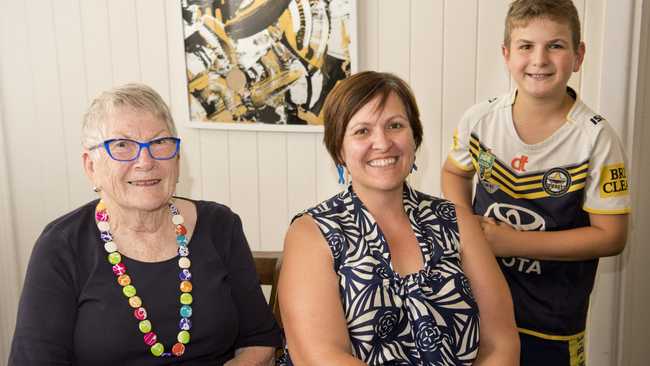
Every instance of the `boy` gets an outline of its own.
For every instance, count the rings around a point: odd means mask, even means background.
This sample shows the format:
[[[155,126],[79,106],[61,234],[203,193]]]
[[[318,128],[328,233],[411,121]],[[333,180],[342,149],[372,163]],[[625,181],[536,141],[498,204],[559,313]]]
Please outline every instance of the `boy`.
[[[572,73],[580,70],[586,48],[580,40],[580,25],[576,8],[570,0],[515,0],[507,14],[502,54],[518,89],[508,94],[474,106],[465,113],[455,133],[452,149],[442,171],[442,185],[444,196],[460,205],[473,206],[474,212],[482,217],[482,227],[511,289],[521,341],[521,365],[585,365],[584,334],[588,305],[599,257],[616,255],[623,250],[626,238],[627,220],[630,205],[623,147],[608,122],[590,110],[567,84]],[[476,173],[478,178],[472,203],[472,179]]]

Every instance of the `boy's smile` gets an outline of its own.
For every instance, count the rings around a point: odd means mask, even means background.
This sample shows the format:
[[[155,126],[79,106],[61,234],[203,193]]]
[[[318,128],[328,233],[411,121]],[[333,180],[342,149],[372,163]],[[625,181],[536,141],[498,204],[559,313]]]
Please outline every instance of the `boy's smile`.
[[[512,32],[510,45],[504,45],[502,51],[508,68],[518,87],[518,92],[523,96],[537,99],[562,98],[566,93],[566,85],[573,72],[579,71],[584,55],[585,50],[583,42],[575,50],[572,40],[570,28],[566,23],[561,23],[545,18],[531,20],[527,25],[514,28]]]

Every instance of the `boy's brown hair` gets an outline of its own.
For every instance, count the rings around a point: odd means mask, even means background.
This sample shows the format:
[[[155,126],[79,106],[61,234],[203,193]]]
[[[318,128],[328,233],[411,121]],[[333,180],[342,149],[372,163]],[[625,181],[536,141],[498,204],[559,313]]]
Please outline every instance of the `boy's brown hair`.
[[[560,23],[564,23],[568,25],[572,35],[573,49],[577,51],[581,41],[581,29],[580,22],[577,10],[572,0],[515,0],[510,5],[505,21],[504,42],[504,46],[509,48],[513,29],[527,26],[529,22],[535,19],[548,19]]]
[[[378,111],[383,109],[390,94],[394,93],[403,104],[413,133],[416,149],[420,146],[423,136],[423,131],[419,112],[413,92],[406,82],[394,74],[382,72],[364,71],[351,76],[337,83],[327,97],[323,106],[324,122],[324,143],[330,155],[336,164],[343,164],[340,154],[346,129],[351,118],[362,108],[376,97],[380,98],[377,107]]]

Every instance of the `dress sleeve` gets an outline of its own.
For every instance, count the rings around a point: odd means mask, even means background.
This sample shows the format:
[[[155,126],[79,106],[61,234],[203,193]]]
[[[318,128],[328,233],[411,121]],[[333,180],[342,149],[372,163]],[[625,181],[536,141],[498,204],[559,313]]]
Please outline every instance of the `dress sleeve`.
[[[73,334],[76,320],[77,298],[74,286],[74,270],[75,266],[74,255],[65,241],[53,230],[46,229],[36,242],[28,265],[18,310],[16,327],[11,347],[8,365],[28,366],[33,365],[73,365]]]
[[[235,214],[232,232],[230,256],[228,264],[234,304],[237,306],[239,319],[239,334],[234,348],[239,348],[251,346],[264,346],[279,347],[282,343],[280,330],[262,292],[256,272],[251,251],[244,234],[240,218]]]
[[[451,147],[447,158],[457,167],[465,171],[474,171],[470,150],[471,118],[470,117],[472,114],[470,109],[464,113],[454,132]]]
[[[607,122],[603,121],[597,134],[590,158],[588,176],[586,181],[585,194],[583,209],[589,213],[600,214],[624,214],[630,212],[630,198],[626,165],[626,157],[622,144],[615,132]]]

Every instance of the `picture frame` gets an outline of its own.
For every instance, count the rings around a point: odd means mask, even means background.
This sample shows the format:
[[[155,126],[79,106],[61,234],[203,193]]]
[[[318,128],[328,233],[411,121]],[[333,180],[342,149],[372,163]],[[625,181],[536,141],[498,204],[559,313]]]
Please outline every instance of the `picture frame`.
[[[287,132],[322,132],[322,106],[326,96],[338,81],[357,71],[357,0],[181,0],[182,11],[189,111],[188,125],[195,128]]]

